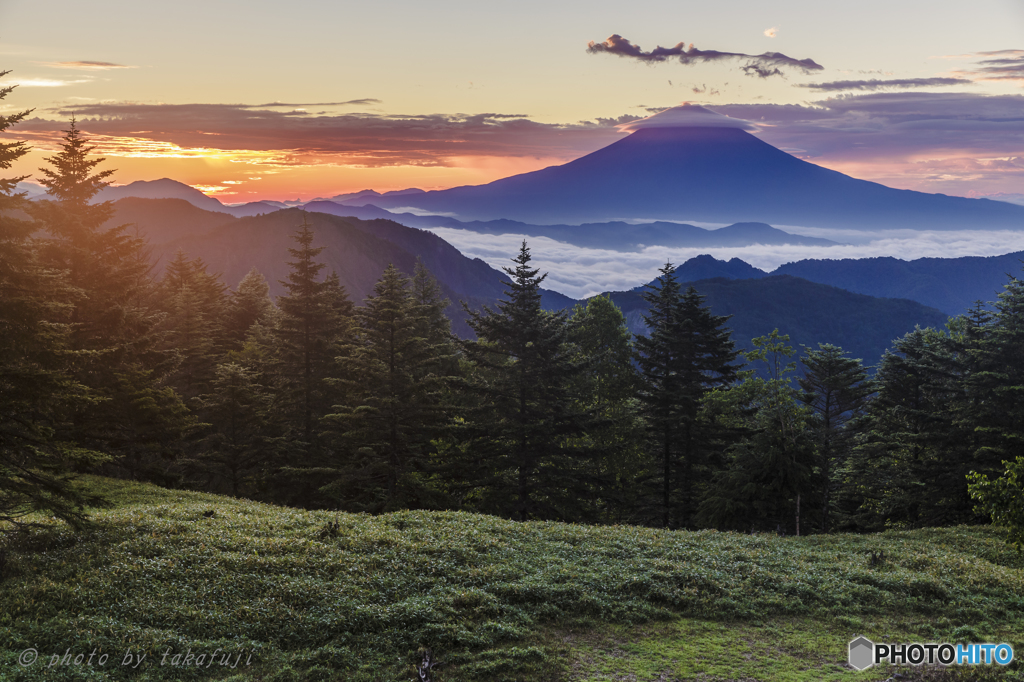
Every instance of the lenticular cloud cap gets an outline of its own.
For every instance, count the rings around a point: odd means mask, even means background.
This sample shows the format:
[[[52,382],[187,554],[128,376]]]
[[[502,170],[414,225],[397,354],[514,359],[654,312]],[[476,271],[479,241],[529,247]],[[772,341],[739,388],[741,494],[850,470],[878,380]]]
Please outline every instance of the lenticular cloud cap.
[[[664,110],[649,117],[616,126],[619,130],[631,133],[644,128],[718,127],[736,128],[752,132],[759,131],[759,127],[745,120],[734,118],[714,112],[702,106],[685,103],[685,104]]]

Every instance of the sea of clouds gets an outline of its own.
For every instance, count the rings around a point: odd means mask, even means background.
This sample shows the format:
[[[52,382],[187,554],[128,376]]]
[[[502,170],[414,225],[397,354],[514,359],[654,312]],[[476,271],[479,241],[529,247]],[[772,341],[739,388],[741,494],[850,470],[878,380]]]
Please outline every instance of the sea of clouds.
[[[768,272],[785,263],[807,259],[871,258],[889,256],[905,260],[927,257],[993,256],[1024,250],[1024,231],[992,230],[935,231],[893,230],[876,232],[779,226],[788,232],[830,239],[843,244],[833,246],[766,245],[684,248],[653,246],[634,251],[619,251],[576,246],[548,238],[515,234],[489,235],[461,229],[439,227],[430,229],[469,257],[479,258],[496,268],[510,265],[510,259],[517,254],[522,242],[526,240],[533,257],[531,264],[548,274],[544,286],[577,299],[608,291],[628,290],[651,281],[667,261],[678,265],[697,255],[709,254],[720,260],[737,258]]]

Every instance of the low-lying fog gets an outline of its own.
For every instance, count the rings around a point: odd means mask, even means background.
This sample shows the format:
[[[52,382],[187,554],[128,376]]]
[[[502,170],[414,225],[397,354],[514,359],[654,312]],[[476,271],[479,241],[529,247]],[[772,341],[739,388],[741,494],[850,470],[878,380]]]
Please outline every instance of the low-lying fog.
[[[575,298],[585,298],[605,291],[628,290],[652,280],[667,260],[678,265],[699,254],[709,254],[721,260],[739,258],[756,267],[769,272],[784,263],[806,259],[834,259],[890,256],[906,260],[928,257],[993,256],[1024,250],[1024,231],[921,231],[907,230],[874,232],[777,226],[787,232],[830,239],[844,244],[836,246],[754,245],[739,247],[715,247],[685,248],[657,246],[634,251],[620,251],[580,247],[543,237],[528,237],[516,234],[490,235],[459,229],[437,227],[430,229],[469,257],[479,257],[495,268],[507,266],[525,238],[530,248],[534,266],[548,273],[544,286]]]

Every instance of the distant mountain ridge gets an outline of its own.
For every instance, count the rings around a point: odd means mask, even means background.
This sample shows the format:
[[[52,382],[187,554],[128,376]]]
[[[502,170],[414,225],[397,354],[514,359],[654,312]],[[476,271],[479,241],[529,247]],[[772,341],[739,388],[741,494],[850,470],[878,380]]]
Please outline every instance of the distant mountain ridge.
[[[769,276],[739,259],[723,262],[702,255],[679,266],[680,279],[693,281],[717,314],[735,315],[729,323],[738,347],[747,347],[751,338],[769,333],[777,326],[797,344],[837,343],[872,365],[892,341],[918,325],[941,325],[947,316],[913,301],[872,298],[790,276]],[[389,263],[410,274],[418,256],[432,272],[454,305],[448,309],[456,332],[464,336],[471,334],[458,301],[464,300],[472,307],[491,304],[503,296],[505,276],[479,259],[470,259],[435,234],[382,219],[363,220],[306,212],[316,234],[314,245],[327,247],[321,256],[328,269],[336,272],[354,302],[361,303]],[[135,223],[140,234],[149,238],[157,273],[178,249],[205,261],[210,272],[220,273],[228,286],[234,286],[255,265],[265,276],[275,296],[284,292],[280,282],[288,273],[288,247],[292,246],[291,235],[304,216],[299,209],[286,209],[259,216],[235,218],[197,208],[180,199],[149,199],[127,198],[114,203],[116,213],[110,224]],[[621,306],[634,333],[642,333],[644,304],[640,292],[612,292],[610,296]],[[542,305],[549,310],[569,309],[578,302],[557,292],[543,291]],[[722,273],[743,279],[724,279]]]
[[[314,200],[300,206],[308,211],[367,220],[380,218],[397,221],[406,226],[423,228],[448,227],[489,234],[523,234],[529,236],[543,236],[584,247],[632,250],[653,245],[707,247],[739,246],[754,244],[791,244],[827,246],[837,244],[831,240],[793,235],[761,223],[744,223],[711,230],[684,224],[660,222],[641,224],[619,222],[579,225],[532,225],[506,220],[465,223],[449,217],[406,213],[396,214],[369,203],[352,205],[329,200]],[[262,215],[293,206],[281,202],[261,201],[229,206],[183,183],[166,178],[154,181],[138,181],[125,185],[106,188],[97,195],[96,201],[114,201],[125,198],[181,199],[201,209],[239,217]],[[375,199],[383,197],[422,194],[423,190],[409,189],[383,193],[367,190],[335,197],[342,200]]]
[[[420,228],[449,227],[487,234],[522,234],[528,236],[542,236],[583,247],[633,251],[651,246],[690,247],[701,248],[743,246],[755,244],[832,246],[838,243],[830,240],[791,234],[763,223],[739,223],[715,229],[706,229],[692,225],[669,222],[632,224],[621,221],[578,225],[534,225],[508,220],[463,222],[450,217],[407,213],[396,214],[369,203],[354,205],[327,200],[315,200],[301,205],[305,210],[344,217],[393,220],[407,226]],[[104,189],[97,196],[96,201],[113,201],[131,197],[153,199],[182,199],[201,209],[239,217],[262,215],[293,206],[281,202],[261,201],[229,206],[184,183],[165,178],[153,181],[140,181]],[[334,197],[352,199],[373,199],[424,194],[423,190],[409,189],[380,193],[370,190]]]
[[[217,212],[203,211],[180,199],[151,199],[125,198],[114,203],[115,213],[108,226],[134,223],[140,235],[149,239],[156,277],[179,249],[191,257],[202,257],[210,272],[220,273],[227,286],[234,287],[254,265],[266,277],[273,297],[285,293],[281,282],[288,274],[288,248],[293,247],[292,234],[305,217],[312,225],[316,234],[314,245],[326,247],[321,256],[327,271],[335,271],[354,302],[360,304],[373,293],[373,287],[389,263],[411,275],[418,256],[433,274],[452,303],[448,311],[456,332],[464,336],[470,334],[459,300],[464,300],[473,308],[493,303],[503,295],[506,276],[479,259],[470,259],[433,233],[382,220],[366,221],[317,213],[303,213],[299,208],[285,209],[262,215],[236,218]],[[573,305],[575,300],[554,291],[542,290],[542,305],[548,309],[564,309]]]
[[[575,225],[534,225],[506,219],[464,222],[450,217],[389,212],[372,204],[353,206],[326,201],[313,201],[304,206],[305,210],[364,219],[383,218],[396,221],[407,226],[425,228],[446,227],[484,234],[516,234],[545,237],[582,247],[632,251],[651,246],[686,247],[704,248],[746,246],[755,244],[832,246],[839,243],[828,239],[795,235],[762,223],[741,223],[713,229],[708,229],[683,223],[659,222],[633,224],[621,221]]]
[[[276,211],[288,206],[284,202],[258,201],[229,206],[191,186],[168,178],[163,178],[158,180],[148,181],[137,181],[124,185],[118,185],[105,188],[98,193],[93,201],[116,201],[127,198],[156,199],[178,199],[186,201],[196,207],[208,211],[221,213],[237,217],[247,217]]]
[[[131,197],[149,199],[160,199],[171,198],[182,199],[203,210],[228,213],[227,208],[218,200],[190,186],[168,178],[164,178],[153,181],[137,181],[124,185],[110,186],[99,191],[93,201],[97,202],[108,201],[116,201],[123,198]]]
[[[1022,263],[1024,252],[1015,252],[1003,255],[987,257],[971,256],[952,258],[922,258],[906,261],[890,257],[833,260],[823,259],[808,259],[782,265],[771,274],[786,274],[872,296],[909,298],[953,315],[964,313],[977,301],[985,303],[995,301],[1011,277],[1023,278]]]
[[[773,276],[753,279],[729,279],[721,277],[687,282],[684,286],[692,286],[701,294],[714,314],[731,316],[726,325],[732,332],[732,337],[738,349],[750,349],[752,338],[769,334],[774,328],[790,336],[790,343],[798,352],[801,345],[816,349],[820,342],[841,346],[852,357],[862,359],[866,365],[875,366],[894,340],[913,330],[916,326],[941,328],[949,318],[945,313],[907,299],[879,298],[851,292],[787,275]],[[643,317],[648,308],[639,290],[606,294],[622,309],[632,333],[641,334],[647,332]]]
[[[710,255],[704,254],[692,258],[679,265],[675,266],[674,272],[677,280],[682,283],[690,283],[702,280],[721,278],[730,280],[747,279],[760,279],[768,276],[768,273],[752,266],[739,258],[733,258],[727,261],[717,259]],[[643,291],[653,283],[648,283],[634,288],[630,291]]]
[[[995,301],[1011,276],[1024,278],[1024,251],[989,257],[923,258],[907,261],[889,257],[854,259],[808,259],[784,264],[770,273],[752,266],[736,257],[727,262],[708,255],[694,257],[676,267],[676,278],[683,283],[713,278],[723,278],[732,280],[757,279],[779,276],[791,276],[861,294],[882,298],[910,299],[953,316],[964,313],[979,300],[985,303]],[[641,291],[648,285],[640,285],[632,291]]]

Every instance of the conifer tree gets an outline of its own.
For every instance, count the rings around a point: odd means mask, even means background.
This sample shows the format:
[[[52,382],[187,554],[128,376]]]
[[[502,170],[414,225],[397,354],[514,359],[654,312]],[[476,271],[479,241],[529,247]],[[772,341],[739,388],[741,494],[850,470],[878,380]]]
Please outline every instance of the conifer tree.
[[[430,306],[420,305],[411,291],[409,279],[390,264],[374,288],[374,293],[356,313],[357,324],[352,345],[342,360],[349,389],[345,394],[349,404],[335,406],[335,412],[325,417],[350,455],[351,464],[327,490],[350,507],[355,505],[373,512],[425,506],[432,494],[425,484],[427,463],[432,441],[439,433],[444,421],[441,395],[443,388],[441,372],[448,357],[438,354],[439,344],[431,344],[428,337],[431,331]]]
[[[65,134],[60,152],[46,159],[53,167],[40,169],[44,176],[40,181],[47,189],[51,200],[32,202],[30,210],[50,235],[44,253],[52,267],[67,271],[71,284],[87,293],[75,306],[73,339],[76,349],[105,351],[124,340],[128,311],[125,306],[148,267],[132,259],[136,252],[144,247],[142,240],[128,235],[126,225],[105,230],[105,223],[114,216],[111,202],[92,203],[95,194],[110,184],[107,179],[115,172],[109,169],[92,173],[105,158],[88,158],[94,147],[88,146],[73,118]]]
[[[877,394],[869,404],[865,417],[857,422],[859,443],[851,454],[849,480],[842,504],[860,528],[879,529],[892,524],[926,526],[977,521],[968,493],[966,475],[978,466],[974,460],[975,424],[972,419],[962,419],[969,356],[948,332],[919,328],[899,339],[883,357],[876,374]]]
[[[588,515],[588,520],[635,520],[639,503],[638,478],[645,465],[645,431],[636,394],[639,387],[639,376],[633,363],[632,336],[621,311],[608,296],[596,296],[575,307],[569,321],[570,339],[575,346],[578,360],[587,363],[586,369],[577,376],[572,386],[572,399],[578,403],[579,409],[593,413],[597,420],[583,437],[584,443],[594,450],[595,457],[588,464],[591,468],[588,477],[597,484],[587,497],[592,506]]]
[[[275,421],[272,417],[273,397],[258,381],[257,373],[238,364],[229,362],[217,365],[210,392],[198,398],[199,417],[209,424],[190,465],[193,471],[205,477],[207,486],[215,490],[225,490],[235,497],[255,494],[263,487],[262,479],[284,445],[281,438],[274,433]]]
[[[818,350],[806,349],[802,361],[806,369],[804,375],[797,380],[803,392],[799,398],[814,411],[815,417],[813,428],[816,434],[818,457],[818,474],[822,491],[821,532],[829,532],[832,500],[840,482],[839,474],[844,465],[852,442],[851,433],[845,429],[848,422],[862,414],[874,387],[859,359],[847,358],[842,348],[829,344],[819,344]]]
[[[1024,280],[1012,275],[990,314],[978,303],[965,317],[962,334],[966,346],[974,351],[970,356],[973,371],[966,379],[967,390],[960,418],[976,425],[973,434],[973,467],[969,477],[969,494],[976,505],[974,510],[1006,530],[1008,543],[1024,548],[1024,457],[1020,454],[1024,449],[1024,341]]]
[[[976,426],[975,431],[979,436],[976,442],[974,455],[976,470],[982,474],[992,474],[1003,469],[1003,464],[1012,460],[1024,450],[1024,280],[1012,275],[999,295],[990,318],[975,324],[973,319],[968,321],[968,333],[975,342],[972,357],[974,371],[967,380],[969,394],[972,399],[970,410],[971,420]]]
[[[332,402],[327,379],[337,373],[334,344],[344,335],[349,325],[353,307],[335,273],[320,282],[320,272],[325,266],[316,259],[325,247],[312,247],[314,233],[303,211],[302,222],[293,236],[298,248],[289,248],[291,271],[282,283],[288,293],[278,298],[280,318],[274,332],[278,342],[280,404],[290,422],[293,434],[309,447],[314,445],[319,432],[319,419],[329,412]]]
[[[580,481],[577,461],[591,454],[580,445],[580,437],[586,432],[592,416],[580,410],[571,398],[571,385],[586,365],[576,359],[575,347],[570,343],[566,311],[552,312],[542,310],[540,286],[546,276],[530,266],[531,254],[524,242],[512,268],[503,268],[512,280],[506,286],[505,298],[493,309],[467,310],[470,325],[478,339],[460,343],[474,370],[464,386],[472,402],[457,433],[462,445],[452,451],[458,455],[449,460],[448,477],[463,481],[470,491],[464,499],[474,500],[479,509],[523,520],[534,518],[571,519],[577,517],[580,497],[587,490],[586,481]]]
[[[161,326],[164,330],[163,345],[178,355],[178,364],[169,381],[185,399],[193,398],[208,389],[213,378],[216,361],[226,348],[225,320],[227,309],[226,288],[218,276],[208,273],[202,259],[189,259],[180,249],[168,265],[159,288],[167,317]]]
[[[639,396],[645,407],[645,415],[659,467],[652,477],[658,488],[662,524],[666,527],[689,527],[696,507],[695,478],[706,457],[706,444],[712,436],[704,430],[712,425],[699,421],[701,400],[713,388],[727,385],[735,380],[738,366],[734,363],[738,355],[725,324],[728,318],[712,315],[693,286],[683,294],[674,274],[674,267],[669,263],[660,270],[661,274],[643,295],[650,308],[644,317],[649,333],[636,339],[637,360],[642,380]]]
[[[263,275],[253,266],[239,283],[235,291],[231,293],[228,309],[226,331],[230,343],[238,349],[242,346],[249,331],[254,324],[273,325],[276,309],[269,294],[269,286]]]
[[[451,323],[445,312],[451,303],[444,295],[439,284],[420,259],[417,259],[410,285],[410,294],[416,310],[415,315],[418,335],[425,340],[435,361],[424,370],[442,376],[452,376],[459,373],[458,362],[454,340],[451,330]]]
[[[101,463],[105,458],[97,452],[86,450],[61,439],[57,432],[69,413],[93,400],[87,389],[72,377],[68,369],[77,358],[68,348],[70,312],[81,294],[65,283],[62,273],[44,267],[38,259],[32,234],[36,227],[31,222],[13,218],[12,213],[25,207],[24,196],[13,191],[22,177],[0,178],[0,525],[17,526],[32,512],[43,512],[77,526],[85,520],[84,497],[69,483],[75,470]],[[0,142],[0,170],[6,170],[28,151],[23,142]],[[25,118],[28,110],[0,116],[0,134]],[[0,87],[0,101],[10,94],[14,86]]]
[[[815,455],[809,425],[812,411],[801,403],[787,376],[795,370],[794,351],[788,344],[789,335],[780,335],[777,329],[770,334],[752,340],[753,349],[744,354],[748,361],[762,363],[765,379],[746,371],[741,383],[726,390],[713,392],[708,398],[709,407],[734,428],[741,427],[746,435],[730,447],[724,466],[716,472],[701,502],[698,518],[705,524],[720,528],[739,530],[754,528],[770,530],[780,527],[793,530],[799,536],[802,531],[803,502],[810,492]]]
[[[82,360],[76,363],[75,378],[94,392],[99,399],[74,412],[61,436],[85,446],[126,457],[134,476],[143,471],[166,477],[177,450],[178,439],[191,428],[192,420],[174,392],[159,384],[175,363],[173,354],[161,350],[156,329],[162,315],[150,303],[153,293],[144,239],[129,234],[127,225],[107,227],[114,211],[110,202],[92,203],[96,193],[108,184],[112,170],[96,170],[104,158],[89,158],[92,151],[73,119],[58,153],[46,159],[53,167],[40,169],[51,199],[32,202],[29,211],[49,234],[40,247],[43,262],[49,267],[67,272],[68,282],[84,294],[74,304],[71,319],[70,349],[81,354]],[[168,408],[159,418],[154,412],[154,404]],[[149,457],[143,466],[138,458]]]

